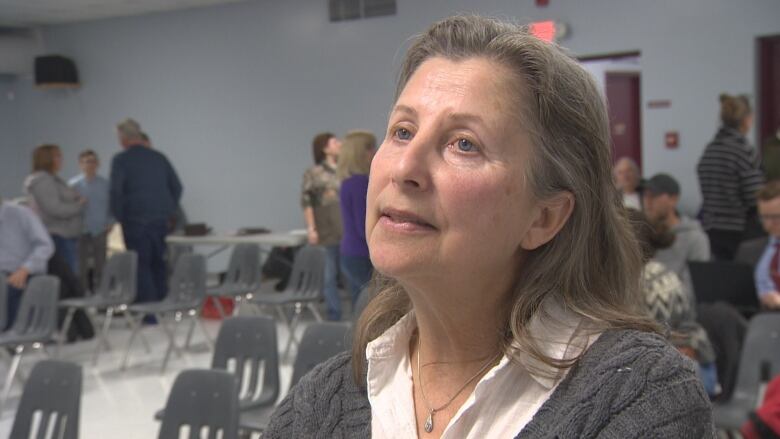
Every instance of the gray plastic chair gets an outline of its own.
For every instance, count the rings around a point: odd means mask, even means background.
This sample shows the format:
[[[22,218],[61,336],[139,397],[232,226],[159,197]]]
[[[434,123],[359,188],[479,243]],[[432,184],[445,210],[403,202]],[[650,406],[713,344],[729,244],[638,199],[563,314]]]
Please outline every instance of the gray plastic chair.
[[[167,401],[158,437],[160,439],[179,439],[182,428],[190,430],[187,436],[191,439],[199,439],[205,437],[212,439],[237,439],[238,405],[237,386],[233,375],[225,371],[204,369],[206,370],[184,370],[177,376]]]
[[[234,365],[234,374],[237,378],[240,392],[239,396],[241,411],[264,406],[273,405],[278,397],[280,389],[279,376],[279,365],[276,322],[271,318],[259,316],[243,316],[229,318],[223,322],[218,335],[211,367],[217,369],[228,370],[230,365]]]
[[[34,277],[30,279],[22,296],[16,319],[10,329],[0,334],[0,348],[13,348],[14,352],[6,379],[0,403],[0,413],[7,399],[24,352],[27,347],[34,349],[42,349],[45,343],[51,341],[56,333],[58,302],[60,281],[57,277],[46,275]]]
[[[223,307],[218,298],[227,297],[234,299],[233,315],[238,315],[240,306],[245,300],[250,299],[259,286],[260,276],[260,249],[256,244],[237,244],[232,251],[225,278],[222,283],[207,290],[207,295],[215,298],[215,304],[220,316],[224,319],[226,315]]]
[[[218,335],[212,360],[212,369],[228,370],[236,377],[239,394],[239,404],[242,411],[271,406],[276,402],[280,390],[278,349],[276,327],[276,323],[271,317],[257,316],[240,316],[227,318],[223,323]],[[156,419],[163,418],[163,410],[155,414]]]
[[[283,293],[265,293],[261,295],[256,295],[251,302],[260,306],[273,306],[282,320],[288,328],[290,334],[284,352],[286,356],[293,342],[297,342],[295,331],[302,312],[304,308],[308,309],[315,317],[318,322],[324,321],[315,305],[321,298],[324,285],[324,272],[326,261],[326,251],[323,247],[315,246],[304,246],[296,254],[290,279]],[[288,320],[285,309],[292,306],[293,310],[293,317]]]
[[[350,325],[346,323],[336,322],[320,322],[310,324],[305,330],[301,340],[293,368],[293,373],[289,388],[292,389],[299,380],[319,364],[344,351],[350,349],[351,338]],[[248,433],[261,433],[267,426],[275,407],[267,406],[259,409],[242,411],[239,420],[239,428]]]
[[[94,328],[98,326],[93,318],[99,309],[105,309],[105,315],[102,326],[93,355],[93,364],[97,364],[99,353],[102,345],[110,349],[107,338],[108,331],[115,312],[124,312],[135,299],[137,291],[136,285],[137,279],[137,254],[132,250],[112,255],[106,263],[97,289],[94,295],[88,297],[67,299],[60,301],[60,307],[68,309],[66,314],[59,338],[59,345],[63,343],[76,311],[80,309],[85,310]],[[132,330],[136,322],[125,313],[125,317]]]
[[[75,439],[79,438],[80,401],[82,390],[82,371],[81,367],[73,363],[54,360],[43,360],[36,363],[24,388],[14,420],[10,438],[29,438],[31,431],[38,431],[37,438],[43,438],[45,433],[51,428],[51,438],[66,439]],[[35,416],[37,411],[41,416]]]
[[[169,341],[162,365],[162,371],[165,371],[172,350],[181,356],[181,350],[175,341],[173,329],[169,326],[169,322],[176,323],[183,321],[185,317],[190,319],[190,326],[187,337],[188,345],[196,325],[203,333],[207,343],[211,347],[211,341],[199,318],[199,314],[205,297],[206,273],[204,256],[197,254],[183,254],[179,258],[175,269],[170,281],[168,294],[162,301],[133,304],[128,307],[126,312],[134,322],[133,328],[122,363],[121,369],[125,370],[128,364],[130,351],[134,340],[142,329],[141,321],[146,315],[156,316],[159,325],[166,335]]]
[[[735,387],[731,398],[727,402],[713,404],[713,419],[717,428],[728,430],[738,430],[748,418],[748,414],[756,407],[758,391],[762,380],[767,380],[780,373],[780,313],[761,313],[751,319],[741,352]]]

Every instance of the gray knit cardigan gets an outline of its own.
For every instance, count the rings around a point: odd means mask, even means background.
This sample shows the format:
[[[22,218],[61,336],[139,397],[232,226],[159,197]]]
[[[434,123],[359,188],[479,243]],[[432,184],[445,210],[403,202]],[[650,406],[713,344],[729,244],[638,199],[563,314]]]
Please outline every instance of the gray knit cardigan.
[[[710,402],[697,378],[693,363],[681,355],[661,336],[630,330],[612,330],[603,333],[569,372],[528,424],[517,434],[516,438],[611,438],[618,439],[643,438],[714,438]],[[274,413],[263,439],[290,438],[369,438],[371,434],[371,411],[365,388],[357,386],[352,377],[350,355],[343,353],[316,367],[295,386]]]

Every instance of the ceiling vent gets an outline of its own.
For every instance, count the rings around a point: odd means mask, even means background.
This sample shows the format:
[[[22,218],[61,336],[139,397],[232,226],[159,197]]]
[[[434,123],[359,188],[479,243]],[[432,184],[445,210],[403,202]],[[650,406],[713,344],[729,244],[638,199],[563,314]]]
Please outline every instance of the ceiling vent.
[[[329,5],[330,21],[334,22],[339,21],[360,19],[364,18],[394,15],[396,14],[396,0],[329,0]]]

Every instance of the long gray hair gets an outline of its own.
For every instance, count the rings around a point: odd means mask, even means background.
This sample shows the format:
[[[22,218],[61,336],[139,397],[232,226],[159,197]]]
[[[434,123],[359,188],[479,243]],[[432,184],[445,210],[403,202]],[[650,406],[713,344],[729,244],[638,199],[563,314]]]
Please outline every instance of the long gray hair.
[[[641,254],[611,177],[609,129],[605,104],[594,81],[584,69],[558,46],[544,42],[529,34],[525,27],[479,16],[454,16],[436,23],[415,39],[406,56],[397,86],[396,100],[414,72],[427,60],[436,57],[455,61],[480,58],[499,64],[510,72],[507,80],[518,122],[529,133],[532,147],[531,160],[523,170],[536,200],[547,200],[563,192],[571,192],[575,201],[573,212],[564,227],[551,241],[527,254],[512,293],[512,308],[506,315],[495,317],[505,320],[501,350],[513,359],[528,356],[559,369],[571,367],[578,359],[558,360],[547,356],[527,331],[527,325],[547,297],[555,296],[565,309],[588,320],[594,329],[629,328],[656,332],[658,326],[643,314],[640,285]],[[380,335],[411,309],[411,300],[397,281],[377,274],[373,282],[377,295],[366,308],[356,326],[352,357],[354,376],[359,385],[364,385],[366,344]]]

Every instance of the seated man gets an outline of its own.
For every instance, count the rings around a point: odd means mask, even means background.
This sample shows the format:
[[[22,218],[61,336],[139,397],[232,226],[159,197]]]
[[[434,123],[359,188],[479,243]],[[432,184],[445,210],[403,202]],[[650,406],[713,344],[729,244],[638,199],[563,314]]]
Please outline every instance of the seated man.
[[[667,174],[657,174],[646,182],[643,195],[644,212],[652,223],[663,223],[675,236],[674,243],[668,248],[659,250],[653,258],[676,273],[692,295],[693,290],[687,263],[691,261],[709,261],[711,257],[709,240],[699,222],[679,213],[677,209],[680,193],[680,186],[674,178]]]
[[[780,232],[780,181],[775,180],[766,184],[757,194],[759,215],[764,228],[770,236],[768,243],[754,272],[756,287],[762,305],[769,309],[780,309]]]
[[[22,293],[27,283],[29,276],[46,273],[48,260],[54,252],[54,245],[48,233],[38,217],[28,208],[6,202],[0,199],[0,273],[7,277],[7,312],[8,316],[6,329],[12,325],[15,319]]]

